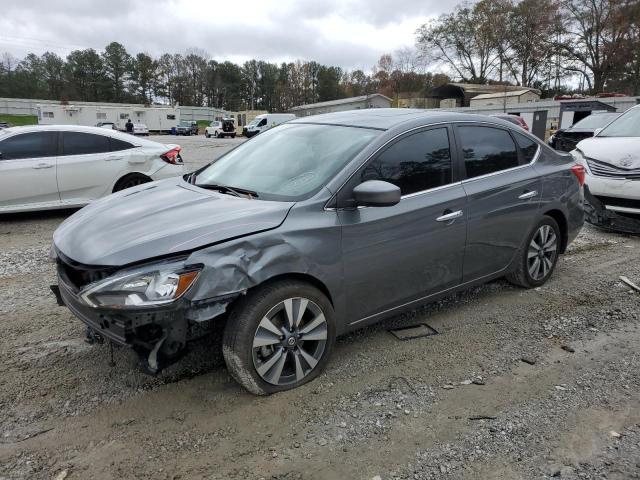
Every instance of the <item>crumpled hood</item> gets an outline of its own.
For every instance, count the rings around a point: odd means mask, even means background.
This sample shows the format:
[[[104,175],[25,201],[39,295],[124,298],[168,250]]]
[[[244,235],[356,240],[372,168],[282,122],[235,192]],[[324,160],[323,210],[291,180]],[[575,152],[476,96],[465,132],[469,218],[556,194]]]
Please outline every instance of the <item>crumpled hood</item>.
[[[640,138],[623,137],[594,137],[580,141],[576,147],[584,156],[601,162],[605,162],[621,168],[630,169],[640,168]]]
[[[91,203],[70,217],[58,227],[53,236],[55,247],[72,260],[87,265],[120,266],[161,256],[190,251],[206,245],[278,227],[284,220],[293,203],[252,200],[201,189],[185,182],[180,178],[173,178],[128,189]]]

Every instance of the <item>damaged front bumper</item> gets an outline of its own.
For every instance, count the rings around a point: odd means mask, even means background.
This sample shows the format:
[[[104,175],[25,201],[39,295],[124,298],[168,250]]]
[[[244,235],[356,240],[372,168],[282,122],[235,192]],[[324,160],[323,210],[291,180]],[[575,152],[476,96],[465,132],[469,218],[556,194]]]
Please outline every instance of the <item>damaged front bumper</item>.
[[[636,235],[640,235],[640,217],[636,218],[630,215],[627,215],[607,209],[605,204],[593,195],[590,191],[587,185],[584,186],[585,204],[585,218],[587,222],[599,227],[616,232]]]
[[[178,360],[185,353],[188,343],[211,332],[212,320],[225,312],[228,304],[239,295],[229,295],[196,302],[181,297],[172,304],[159,307],[140,308],[132,309],[93,307],[86,304],[79,295],[79,290],[68,278],[63,268],[58,266],[58,285],[50,286],[60,305],[64,305],[94,333],[118,345],[132,348],[139,356],[143,370],[153,375]]]

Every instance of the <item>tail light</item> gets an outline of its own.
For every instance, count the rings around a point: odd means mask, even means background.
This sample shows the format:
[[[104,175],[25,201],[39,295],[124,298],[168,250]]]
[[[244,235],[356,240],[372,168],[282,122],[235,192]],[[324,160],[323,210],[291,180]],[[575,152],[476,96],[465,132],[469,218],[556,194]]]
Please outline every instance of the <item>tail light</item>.
[[[572,174],[573,172],[575,176],[576,176],[581,187],[582,186],[583,186],[585,182],[585,169],[582,165],[576,164],[571,167]]]
[[[159,156],[161,159],[170,164],[174,164],[175,165],[183,163],[182,159],[180,155],[181,147],[177,146],[167,152]]]

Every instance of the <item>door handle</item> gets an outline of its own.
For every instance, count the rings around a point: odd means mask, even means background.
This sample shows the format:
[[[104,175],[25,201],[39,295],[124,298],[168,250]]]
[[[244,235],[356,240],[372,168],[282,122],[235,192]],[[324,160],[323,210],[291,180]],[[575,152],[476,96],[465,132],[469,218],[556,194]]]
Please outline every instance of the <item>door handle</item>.
[[[463,212],[462,210],[458,210],[458,211],[448,213],[444,213],[440,216],[436,218],[436,221],[441,222],[449,222],[454,220],[463,216]],[[447,210],[444,211],[447,212]]]
[[[121,160],[124,158],[121,156],[107,156],[106,158],[105,156],[105,161],[114,161]]]
[[[520,195],[518,198],[519,199],[523,200],[532,198],[538,195],[538,192],[536,191],[529,191]]]
[[[46,163],[40,163],[32,167],[34,169],[42,169],[51,168],[55,165],[47,163]]]

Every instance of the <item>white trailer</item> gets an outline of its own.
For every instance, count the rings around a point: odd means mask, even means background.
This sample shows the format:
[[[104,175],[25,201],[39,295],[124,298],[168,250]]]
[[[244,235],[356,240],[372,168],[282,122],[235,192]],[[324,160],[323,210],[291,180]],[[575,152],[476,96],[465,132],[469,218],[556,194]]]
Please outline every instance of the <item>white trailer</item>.
[[[180,121],[180,112],[178,108],[167,106],[121,105],[101,105],[81,103],[75,104],[37,104],[38,123],[46,125],[62,124],[69,125],[95,126],[99,123],[112,122],[118,129],[124,131],[126,122],[130,118],[133,123],[145,124],[151,132],[170,132],[172,128],[177,126]]]

